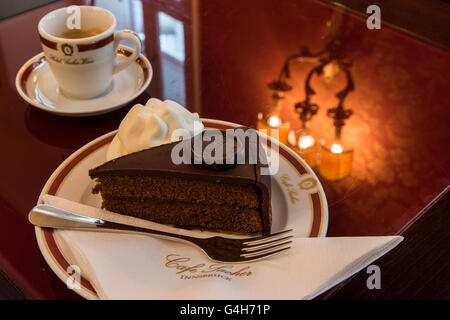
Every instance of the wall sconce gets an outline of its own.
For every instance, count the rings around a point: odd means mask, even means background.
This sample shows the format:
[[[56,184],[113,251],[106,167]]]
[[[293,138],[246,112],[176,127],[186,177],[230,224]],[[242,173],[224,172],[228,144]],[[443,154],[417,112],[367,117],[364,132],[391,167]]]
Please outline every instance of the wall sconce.
[[[344,143],[342,136],[342,129],[345,124],[345,120],[349,118],[354,112],[350,109],[345,109],[343,104],[345,99],[349,92],[354,90],[354,83],[349,68],[352,64],[339,61],[339,66],[341,70],[343,70],[346,76],[347,85],[344,89],[336,94],[336,96],[339,100],[337,107],[328,109],[327,116],[333,119],[333,124],[335,128],[334,138],[328,141],[324,141],[321,148],[319,171],[321,175],[330,180],[338,180],[348,176],[351,172],[354,150]]]
[[[284,92],[290,90],[291,88],[288,84],[287,87],[277,87],[273,96],[274,102],[274,106],[272,110],[266,117],[261,113],[258,114],[257,126],[257,130],[261,130],[268,135],[277,139],[282,143],[286,144],[288,140],[288,135],[290,127],[290,123],[284,121],[281,115],[282,100],[284,99]]]
[[[283,130],[280,134],[280,140],[284,143],[289,142],[290,147],[294,149],[297,152],[312,166],[316,165],[317,151],[317,147],[316,138],[309,132],[308,123],[312,116],[316,114],[318,109],[318,104],[310,104],[310,96],[315,93],[309,84],[309,79],[311,78],[313,70],[312,70],[305,84],[306,98],[304,102],[298,102],[295,106],[295,110],[299,115],[302,122],[302,129],[300,130],[298,139],[294,132],[289,132],[290,126],[286,126],[287,131]],[[285,81],[290,78],[290,67],[291,63],[296,62],[314,61],[327,55],[327,49],[316,54],[311,54],[306,47],[302,47],[299,54],[296,54],[288,57],[285,61],[277,79],[268,84],[269,89],[274,90],[273,97],[278,105],[278,109],[280,109],[282,100],[286,92],[291,90],[292,86]],[[283,142],[281,139],[281,134],[283,137]]]
[[[346,97],[350,91],[354,90],[354,83],[349,68],[351,64],[343,61],[339,54],[338,55],[340,43],[337,39],[329,42],[325,49],[315,54],[310,53],[307,49],[303,47],[299,54],[293,55],[287,58],[281,70],[277,80],[273,81],[269,84],[269,88],[275,91],[273,97],[280,102],[286,92],[293,88],[285,81],[291,77],[289,67],[292,62],[296,62],[313,61],[319,64],[312,68],[308,74],[305,83],[305,100],[295,104],[295,110],[299,115],[301,123],[301,128],[299,132],[290,132],[288,136],[288,140],[291,147],[312,167],[318,165],[319,171],[324,178],[331,180],[342,179],[350,174],[353,157],[353,149],[348,148],[341,139],[342,129],[345,124],[345,120],[349,118],[352,114],[352,110],[344,108],[343,103]],[[310,131],[308,126],[311,119],[318,112],[319,106],[311,102],[311,96],[315,94],[315,90],[311,87],[310,82],[313,75],[323,76],[329,83],[340,70],[345,72],[347,84],[345,88],[335,95],[339,100],[338,106],[328,110],[327,115],[334,120],[333,124],[335,128],[334,140],[324,141],[320,147],[318,140]]]
[[[299,115],[301,123],[301,129],[298,133],[299,136],[291,139],[290,143],[292,148],[312,167],[316,166],[318,158],[318,139],[310,132],[309,123],[313,116],[317,114],[319,107],[317,104],[311,103],[311,96],[315,94],[315,92],[310,84],[310,80],[314,73],[321,74],[323,67],[323,63],[310,71],[307,76],[305,83],[305,100],[295,104],[295,110]]]

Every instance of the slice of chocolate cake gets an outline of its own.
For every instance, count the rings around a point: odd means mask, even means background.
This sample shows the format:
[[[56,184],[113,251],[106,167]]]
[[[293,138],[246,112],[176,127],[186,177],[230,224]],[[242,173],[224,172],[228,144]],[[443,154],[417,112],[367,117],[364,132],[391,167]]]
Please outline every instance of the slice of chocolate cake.
[[[238,128],[227,132],[217,130],[207,130],[193,138],[179,142],[171,143],[129,154],[107,162],[90,171],[89,176],[97,181],[92,193],[100,193],[103,200],[102,207],[114,212],[162,223],[188,228],[195,228],[242,234],[258,233],[269,234],[271,227],[270,176],[261,174],[261,169],[266,163],[256,130],[245,128]],[[223,149],[211,148],[213,141],[218,142],[213,134],[206,138],[213,131],[223,136]],[[230,141],[233,141],[232,148],[228,148]],[[256,140],[249,138],[256,134]],[[228,139],[228,132],[233,139]]]

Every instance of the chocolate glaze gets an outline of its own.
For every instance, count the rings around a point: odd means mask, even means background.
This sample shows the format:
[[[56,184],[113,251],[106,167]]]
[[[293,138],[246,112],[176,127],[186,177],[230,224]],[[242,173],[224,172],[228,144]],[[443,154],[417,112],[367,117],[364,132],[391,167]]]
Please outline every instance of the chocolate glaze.
[[[260,157],[255,157],[256,162],[251,160],[249,150],[256,150],[249,147],[251,143],[256,143],[258,153],[261,147],[258,135],[256,140],[245,139],[244,143],[245,163],[241,164],[227,165],[226,166],[215,163],[208,165],[203,162],[198,165],[187,163],[175,164],[171,159],[172,149],[180,143],[188,143],[186,149],[191,152],[194,141],[198,136],[188,140],[166,144],[126,155],[107,162],[89,171],[89,174],[92,179],[99,177],[113,175],[141,175],[164,176],[180,177],[186,179],[232,183],[244,185],[254,185],[259,189],[261,204],[260,208],[263,225],[263,234],[269,234],[271,227],[270,181],[270,176],[266,175],[261,175],[261,167],[266,165],[265,152],[260,152]],[[247,130],[255,130],[250,128],[237,128],[232,130],[242,130],[247,133]],[[194,159],[191,153],[190,158],[193,163]],[[208,144],[202,144],[204,148]]]
[[[194,143],[190,142],[191,148],[191,153],[192,157],[201,163],[193,163],[214,170],[224,170],[236,166],[238,161],[238,155],[244,153],[244,142],[239,139],[235,136],[227,136],[225,130],[212,129],[208,129],[197,135],[193,139]],[[221,154],[215,154],[215,149],[210,148],[211,153],[204,154],[205,148],[207,148],[216,142],[216,137],[220,137],[222,139],[222,143],[219,147]],[[221,143],[218,140],[217,144]]]

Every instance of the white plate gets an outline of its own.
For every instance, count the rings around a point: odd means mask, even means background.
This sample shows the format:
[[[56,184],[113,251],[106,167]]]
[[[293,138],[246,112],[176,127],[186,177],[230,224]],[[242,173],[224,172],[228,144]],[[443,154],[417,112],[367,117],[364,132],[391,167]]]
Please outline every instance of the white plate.
[[[322,186],[311,168],[293,151],[281,143],[272,140],[271,143],[278,143],[280,159],[278,173],[272,176],[272,212],[273,218],[272,233],[287,228],[294,228],[294,235],[302,237],[322,237],[326,235],[328,223],[328,211],[326,199]],[[114,131],[98,138],[76,151],[59,166],[48,180],[41,193],[39,204],[44,194],[56,195],[71,200],[93,206],[99,207],[101,202],[100,196],[91,194],[93,183],[88,174],[88,170],[105,162],[107,148],[116,132]],[[35,227],[37,239],[41,251],[48,264],[61,280],[67,283],[69,276],[67,271],[69,266],[75,264],[70,249],[62,247],[52,229]],[[98,299],[95,291],[88,279],[82,276],[79,282],[80,286],[75,291],[87,299]],[[216,120],[202,119],[206,128],[213,128],[224,129],[238,126],[235,124]]]
[[[113,75],[113,79],[111,87],[105,94],[95,98],[82,100],[72,99],[65,96],[59,92],[58,84],[52,73],[43,52],[32,58],[23,65],[18,72],[16,78],[16,89],[24,100],[40,109],[59,115],[72,116],[91,116],[106,113],[118,109],[134,99],[144,91],[150,83],[153,73],[151,64],[145,56],[141,54],[135,62],[127,66],[124,70]],[[118,47],[117,59],[124,59],[132,53],[132,50],[123,46]]]

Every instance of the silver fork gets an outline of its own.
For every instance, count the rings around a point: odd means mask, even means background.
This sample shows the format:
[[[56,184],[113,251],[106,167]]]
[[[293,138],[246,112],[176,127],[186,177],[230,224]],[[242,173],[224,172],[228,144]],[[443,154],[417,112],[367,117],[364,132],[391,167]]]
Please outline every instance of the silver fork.
[[[256,261],[288,250],[292,241],[288,241],[293,235],[286,235],[293,230],[291,229],[264,236],[241,239],[232,239],[216,236],[205,238],[200,238],[172,233],[141,227],[127,225],[85,216],[49,205],[45,204],[41,204],[34,207],[29,214],[29,221],[33,224],[40,227],[71,229],[117,230],[137,232],[164,238],[175,238],[196,245],[212,260],[220,262],[230,262],[237,263]]]

